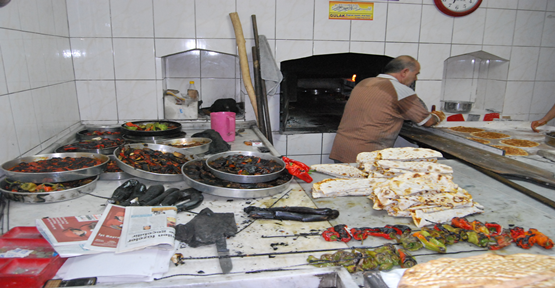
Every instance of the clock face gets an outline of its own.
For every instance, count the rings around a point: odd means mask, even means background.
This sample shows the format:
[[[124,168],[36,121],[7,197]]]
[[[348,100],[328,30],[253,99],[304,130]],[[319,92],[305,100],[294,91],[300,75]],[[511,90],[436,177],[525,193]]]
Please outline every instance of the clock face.
[[[456,17],[463,16],[467,15],[473,12],[479,7],[483,0],[434,0],[435,5],[437,6],[440,11],[448,15]]]

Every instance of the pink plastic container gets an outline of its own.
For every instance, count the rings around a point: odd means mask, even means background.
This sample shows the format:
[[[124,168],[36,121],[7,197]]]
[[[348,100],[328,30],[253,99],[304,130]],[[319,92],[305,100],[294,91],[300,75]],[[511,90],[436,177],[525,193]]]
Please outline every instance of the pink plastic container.
[[[223,140],[227,142],[231,142],[235,140],[235,129],[236,125],[235,120],[236,113],[232,112],[214,112],[210,113],[211,123],[211,129],[215,130],[221,135]]]

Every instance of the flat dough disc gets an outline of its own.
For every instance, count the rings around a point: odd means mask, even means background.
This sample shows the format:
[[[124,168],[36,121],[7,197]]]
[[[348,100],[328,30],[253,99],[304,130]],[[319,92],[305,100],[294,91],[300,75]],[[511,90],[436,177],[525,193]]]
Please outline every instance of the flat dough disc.
[[[501,145],[492,145],[490,146],[495,147],[500,149],[505,150],[505,156],[528,156],[528,153],[524,150],[523,149],[509,146]]]
[[[540,143],[534,141],[522,139],[508,139],[504,140],[500,140],[501,143],[506,145],[518,147],[523,147],[528,148],[535,147],[540,145]]]
[[[454,131],[466,133],[479,132],[485,131],[484,129],[472,127],[458,126],[454,127],[449,128],[449,129]]]
[[[489,139],[497,139],[508,138],[512,136],[506,134],[495,132],[491,132],[486,131],[482,132],[475,132],[471,133],[471,136]]]
[[[479,138],[471,137],[467,137],[467,139],[471,139],[470,140],[484,144],[489,144],[490,142],[491,141]]]

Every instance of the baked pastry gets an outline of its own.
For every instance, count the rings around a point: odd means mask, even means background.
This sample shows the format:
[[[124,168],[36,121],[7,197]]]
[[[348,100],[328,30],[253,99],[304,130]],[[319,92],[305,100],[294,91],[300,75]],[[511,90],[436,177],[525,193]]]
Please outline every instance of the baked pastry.
[[[479,132],[485,131],[484,129],[473,127],[457,126],[455,127],[450,127],[449,129],[453,131],[466,133]]]
[[[528,153],[524,150],[520,148],[507,146],[503,145],[490,145],[493,147],[504,150],[505,152],[505,156],[528,156]]]
[[[471,137],[467,137],[467,139],[471,139],[470,140],[484,144],[487,144],[492,143],[488,140],[487,140],[479,138]]]
[[[357,168],[347,164],[315,164],[310,166],[311,169],[316,171],[322,173],[336,177],[341,178],[366,178],[369,174]]]
[[[488,139],[500,139],[512,137],[510,135],[502,133],[494,132],[484,131],[482,132],[474,132],[470,134],[471,136],[483,138]]]
[[[507,145],[511,146],[520,147],[530,148],[535,147],[540,145],[540,143],[534,141],[523,139],[508,139],[504,140],[500,140],[501,143]]]

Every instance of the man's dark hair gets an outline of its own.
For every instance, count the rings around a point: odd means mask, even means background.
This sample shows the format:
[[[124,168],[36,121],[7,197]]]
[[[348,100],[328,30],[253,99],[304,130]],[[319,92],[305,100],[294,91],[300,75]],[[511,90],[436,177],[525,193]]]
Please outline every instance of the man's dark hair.
[[[396,58],[390,61],[384,68],[384,73],[396,73],[400,72],[407,67],[410,71],[414,71],[416,68],[416,63],[417,61],[413,57],[405,55]]]

